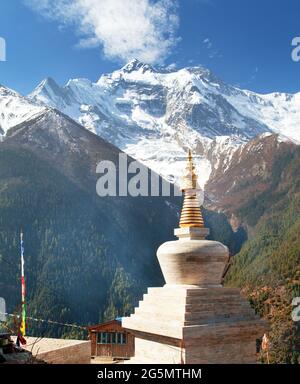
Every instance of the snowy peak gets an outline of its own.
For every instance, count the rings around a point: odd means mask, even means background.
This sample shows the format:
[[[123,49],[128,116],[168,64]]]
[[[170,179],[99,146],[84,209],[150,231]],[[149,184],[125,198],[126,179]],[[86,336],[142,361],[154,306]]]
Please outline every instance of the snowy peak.
[[[191,74],[197,75],[208,80],[213,80],[221,82],[221,80],[216,77],[210,70],[202,66],[188,67],[180,69],[172,68],[165,66],[152,66],[146,63],[141,62],[137,59],[133,59],[125,65],[119,70],[115,71],[116,72],[130,73],[137,72],[145,73],[148,72],[156,73],[161,75],[165,75],[176,72],[183,71],[189,72]]]
[[[45,106],[41,106],[34,103],[29,99],[10,89],[4,86],[0,85],[0,138],[3,139],[7,132],[10,128],[19,124],[29,119],[42,113],[47,109]]]
[[[48,77],[42,81],[28,97],[30,99],[34,102],[37,103],[60,109],[62,107],[61,102],[66,96],[63,90],[52,78]]]
[[[73,79],[61,88],[53,80],[44,81],[29,97],[36,103],[54,107],[73,118],[85,127],[144,163],[167,178],[172,174],[176,177],[179,169],[176,165],[183,159],[188,148],[199,154],[199,167],[203,176],[203,183],[207,180],[212,170],[216,169],[220,163],[227,167],[234,151],[253,138],[264,133],[277,133],[288,138],[300,141],[300,96],[276,93],[267,95],[262,95],[226,84],[207,69],[200,66],[184,68],[170,71],[165,68],[154,68],[135,59],[131,61],[122,68],[109,74],[102,75],[96,84],[86,79]]]
[[[4,86],[5,85],[0,84],[0,97],[9,97],[7,96],[16,97],[20,97],[22,96],[15,91],[9,88]]]
[[[56,82],[50,77],[48,77],[42,81],[36,88],[33,92],[32,94],[44,94],[50,97],[54,94],[60,93],[60,88]]]
[[[130,73],[136,71],[140,71],[143,73],[147,72],[145,71],[156,72],[156,71],[153,67],[148,64],[143,63],[136,59],[134,59],[121,68],[121,71],[128,73]]]

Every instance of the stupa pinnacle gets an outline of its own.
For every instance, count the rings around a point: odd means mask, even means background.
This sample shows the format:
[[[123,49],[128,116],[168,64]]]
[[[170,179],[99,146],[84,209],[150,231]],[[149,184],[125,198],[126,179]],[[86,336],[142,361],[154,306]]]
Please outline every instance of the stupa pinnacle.
[[[195,166],[194,166],[192,157],[191,150],[189,150],[187,163],[184,175],[182,179],[182,186],[181,188],[184,194],[184,199],[183,206],[181,214],[179,226],[182,228],[187,227],[197,227],[204,228],[204,223],[197,195],[199,189],[197,181],[197,175],[195,171]]]

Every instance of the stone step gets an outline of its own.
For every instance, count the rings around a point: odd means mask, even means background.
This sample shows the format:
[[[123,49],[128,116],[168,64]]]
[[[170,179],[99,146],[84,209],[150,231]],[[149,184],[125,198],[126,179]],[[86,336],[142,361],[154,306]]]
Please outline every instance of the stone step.
[[[139,301],[141,302],[150,303],[157,303],[157,302],[166,304],[167,305],[170,303],[176,303],[179,305],[184,305],[186,302],[186,298],[184,297],[180,297],[172,296],[174,297],[169,296],[169,297],[162,296],[146,295],[148,296],[144,296],[143,300]]]
[[[223,322],[216,324],[207,324],[206,326],[200,325],[193,325],[185,327],[183,331],[186,338],[200,338],[205,336],[211,334],[218,340],[224,336],[229,337],[229,336],[240,337],[243,335],[248,338],[254,338],[255,340],[255,335],[261,337],[266,330],[267,329],[266,325],[267,325],[266,321],[256,318],[254,320],[250,319],[250,320],[247,319],[230,323]]]
[[[234,315],[229,317],[225,316],[218,316],[205,318],[201,318],[189,319],[184,322],[184,325],[202,325],[206,324],[233,323],[236,321],[248,321],[255,320],[254,316],[245,315],[241,314],[239,315]]]
[[[217,314],[213,312],[205,313],[206,312],[196,313],[185,313],[183,316],[182,312],[176,312],[178,313],[170,312],[162,313],[162,312],[149,309],[150,308],[145,308],[145,310],[140,310],[136,311],[132,318],[135,319],[142,319],[151,322],[153,326],[160,328],[162,327],[166,328],[171,327],[181,327],[189,325],[201,325],[225,323],[233,323],[237,321],[244,321],[248,322],[257,320],[257,316],[251,311],[244,311],[233,313],[221,313]]]
[[[160,321],[166,319],[171,320],[169,319],[175,320],[183,324],[184,320],[185,320],[184,311],[180,311],[179,309],[176,311],[171,311],[166,308],[165,307],[165,311],[161,311],[156,308],[145,307],[143,308],[136,308],[134,314],[138,316],[143,316],[141,317],[152,319],[152,321]]]
[[[122,325],[126,328],[136,330],[142,332],[148,333],[181,339],[182,337],[182,329],[184,325],[183,322],[179,322],[175,320],[165,319],[161,318],[156,321],[148,316],[146,318],[140,315],[134,315],[126,319]]]
[[[212,298],[210,297],[195,297],[197,296],[190,297],[186,297],[186,302],[187,304],[200,303],[212,303],[210,302],[219,303],[240,303],[245,302],[245,298],[243,298],[240,296],[235,295],[235,296],[226,297],[224,296],[220,296]]]
[[[184,295],[177,296],[175,291],[173,294],[165,295],[165,292],[154,292],[147,294],[145,294],[143,298],[140,302],[154,303],[158,302],[168,304],[174,302],[181,304],[188,303],[186,304],[211,303],[213,302],[218,303],[243,303],[248,301],[238,294],[224,295],[219,292],[219,296],[213,297],[200,295],[200,296],[195,295],[189,296],[182,296]]]
[[[214,287],[209,287],[211,288],[203,288],[187,289],[187,296],[206,296],[204,297],[213,296],[218,296],[222,295],[227,296],[236,295],[240,295],[240,290],[237,288]]]
[[[188,312],[185,312],[185,318],[186,320],[200,318],[210,318],[216,316],[230,317],[236,315],[241,314],[244,316],[255,316],[255,315],[254,311],[249,308],[239,308],[238,310],[232,311],[227,311],[223,308],[220,308],[216,310],[204,310]]]
[[[180,305],[175,302],[165,304],[154,302],[150,303],[140,302],[139,306],[135,308],[135,313],[139,313],[144,312],[149,314],[150,316],[156,313],[162,315],[160,316],[168,317],[172,316],[180,319],[186,314],[185,316],[204,316],[211,317],[209,316],[227,315],[225,314],[232,315],[238,313],[243,313],[251,315],[255,313],[247,301],[245,304],[244,302],[237,304],[231,303],[227,303],[223,305],[216,305],[215,303],[203,304],[192,304]]]
[[[185,310],[188,312],[204,311],[208,310],[213,310],[217,311],[221,309],[221,310],[226,311],[231,311],[247,309],[252,310],[252,309],[249,303],[244,301],[239,302],[222,303],[214,302],[209,302],[211,303],[205,302],[206,303],[201,302],[199,303],[185,304]]]
[[[147,293],[144,295],[150,294],[154,294],[158,293],[159,295],[168,296],[172,296],[176,295],[177,297],[184,296],[219,296],[220,294],[225,295],[240,295],[240,289],[236,288],[228,288],[220,286],[221,287],[206,287],[204,288],[180,285],[166,285],[163,287],[152,287],[148,288]]]

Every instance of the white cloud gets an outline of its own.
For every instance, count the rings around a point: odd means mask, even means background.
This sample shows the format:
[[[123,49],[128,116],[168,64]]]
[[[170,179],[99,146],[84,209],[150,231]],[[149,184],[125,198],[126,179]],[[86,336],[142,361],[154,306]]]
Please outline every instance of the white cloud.
[[[179,23],[178,8],[178,0],[24,0],[26,4],[46,17],[58,21],[62,24],[75,26],[80,39],[78,45],[83,48],[101,46],[104,54],[107,58],[128,61],[135,58],[148,63],[163,63],[179,40],[176,34]]]
[[[218,58],[222,58],[223,56],[218,49],[215,49],[213,44],[210,38],[205,38],[202,42],[207,49],[208,51],[208,57],[211,59]]]
[[[209,49],[212,48],[212,43],[210,39],[209,38],[205,38],[203,41],[203,44],[207,46],[206,47]]]
[[[167,67],[166,65],[166,69],[172,71],[172,70],[176,70],[177,68],[177,64],[176,63],[173,63],[169,64]]]

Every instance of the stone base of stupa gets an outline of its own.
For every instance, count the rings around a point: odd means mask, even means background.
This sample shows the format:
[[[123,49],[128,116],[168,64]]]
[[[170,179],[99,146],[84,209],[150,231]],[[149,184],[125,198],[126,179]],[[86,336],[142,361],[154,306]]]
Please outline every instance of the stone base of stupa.
[[[266,329],[266,322],[257,317],[247,300],[242,297],[238,289],[219,286],[202,288],[198,286],[176,285],[166,285],[161,288],[149,288],[133,314],[127,318],[123,318],[122,325],[135,335],[135,357],[128,361],[128,363],[153,364],[165,363],[178,364],[183,363],[187,364],[226,363],[256,363],[256,340],[262,337]]]

